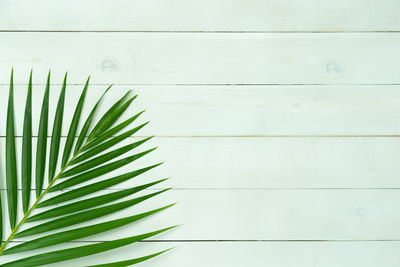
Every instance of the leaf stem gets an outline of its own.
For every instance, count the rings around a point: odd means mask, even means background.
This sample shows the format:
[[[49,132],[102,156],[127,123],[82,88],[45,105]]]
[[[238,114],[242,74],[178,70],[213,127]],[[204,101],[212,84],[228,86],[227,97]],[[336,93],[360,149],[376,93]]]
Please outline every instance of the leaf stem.
[[[36,208],[40,201],[50,189],[51,187],[57,180],[61,175],[65,169],[69,166],[72,161],[83,149],[86,146],[87,142],[87,140],[84,145],[77,151],[67,163],[59,172],[55,178],[49,183],[45,190],[41,193],[32,206],[24,215],[20,222],[14,228],[9,236],[0,247],[0,256],[6,247],[8,243],[12,240],[14,236],[22,225],[24,224],[26,220],[29,216],[32,211]]]

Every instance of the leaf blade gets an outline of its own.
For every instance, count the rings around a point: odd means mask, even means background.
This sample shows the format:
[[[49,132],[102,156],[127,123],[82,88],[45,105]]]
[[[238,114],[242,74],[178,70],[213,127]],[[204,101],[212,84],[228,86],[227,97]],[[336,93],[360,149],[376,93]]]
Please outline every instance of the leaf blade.
[[[60,175],[60,178],[64,178],[69,176],[76,175],[83,172],[93,168],[97,166],[113,159],[128,152],[141,145],[147,141],[151,139],[149,138],[145,138],[147,139],[140,140],[135,142],[121,147],[103,154],[97,157],[90,160],[84,162],[79,165],[68,170],[64,172]]]
[[[35,239],[27,241],[23,243],[10,248],[1,253],[5,255],[19,253],[32,250],[50,246],[75,240],[105,232],[118,228],[142,219],[166,209],[170,207],[175,204],[171,204],[160,208],[122,218],[109,221],[88,226],[60,232]]]
[[[105,204],[114,201],[134,194],[159,183],[163,182],[168,179],[163,179],[153,182],[149,183],[122,190],[107,194],[85,199],[61,206],[56,207],[35,215],[26,219],[27,222],[37,221],[69,214]],[[60,198],[55,197],[54,199],[50,199],[50,203],[37,207],[40,208],[60,203],[77,198],[82,195],[87,195],[89,192],[83,192],[80,196],[79,194],[83,190],[74,190],[73,194],[66,194],[70,192],[68,192]],[[96,188],[97,192],[102,189]]]
[[[58,157],[60,144],[62,125],[64,109],[65,96],[66,86],[67,74],[66,72],[64,79],[57,106],[54,120],[51,140],[49,160],[49,169],[48,178],[50,183],[53,180],[57,164]]]
[[[168,249],[160,252],[156,253],[155,253],[145,256],[128,260],[121,261],[117,262],[108,263],[96,265],[91,265],[87,267],[124,267],[129,266],[143,262],[149,260],[166,252],[172,249]]]
[[[45,168],[46,158],[47,143],[48,121],[49,98],[50,82],[50,71],[49,71],[47,79],[46,87],[43,99],[42,106],[39,123],[39,127],[37,143],[36,160],[36,171],[35,175],[36,179],[36,196],[39,197],[41,193],[43,186]]]
[[[101,102],[105,95],[109,90],[112,86],[111,84],[105,91],[96,103],[94,107],[92,109],[80,133],[74,149],[74,155],[77,154],[81,147],[82,146],[90,127],[98,108]]]
[[[73,165],[80,162],[90,158],[103,151],[121,142],[139,130],[147,124],[148,123],[145,123],[128,131],[109,140],[103,143],[98,145],[91,149],[76,157],[72,160],[70,164]],[[155,136],[151,136],[147,138],[148,140],[154,137]]]
[[[31,183],[32,177],[32,72],[31,70],[28,86],[24,117],[22,149],[21,176],[22,198],[23,210],[25,214],[29,208],[30,196]]]
[[[83,151],[96,146],[107,139],[120,131],[126,127],[131,123],[137,119],[144,111],[142,111],[114,127],[102,133],[99,133],[97,137],[91,141],[87,143],[83,149]],[[147,122],[146,122],[131,130],[131,131],[135,129],[134,133],[135,132],[136,132],[149,123]]]
[[[32,227],[24,230],[19,233],[15,234],[14,237],[19,238],[42,233],[58,229],[99,218],[105,216],[132,206],[142,202],[153,197],[170,190],[170,188],[162,190],[149,194],[139,197],[120,202],[106,206],[101,207],[90,210],[77,213],[49,221]]]
[[[10,85],[9,94],[7,114],[6,131],[6,173],[7,195],[7,199],[9,216],[9,220],[11,229],[12,229],[16,226],[17,210],[17,172],[16,159],[15,140],[14,117],[14,102],[13,69],[11,73]]]
[[[113,125],[120,117],[126,110],[133,101],[135,98],[136,100],[137,95],[135,95],[128,100],[119,107],[112,113],[111,113],[109,117],[105,119],[103,123],[100,126],[98,130],[97,134],[99,134]],[[92,138],[88,138],[89,141]]]
[[[89,76],[83,89],[80,97],[77,104],[69,129],[66,142],[64,148],[64,150],[61,163],[61,167],[64,168],[66,165],[69,159],[73,145],[78,126],[86,94],[89,84],[90,76]]]
[[[91,132],[89,134],[87,140],[89,141],[97,136],[100,131],[101,133],[101,128],[105,121],[108,120],[111,115],[119,108],[129,95],[131,91],[129,89],[126,94],[123,96],[109,108],[106,112],[100,119],[93,128]]]
[[[140,153],[138,153],[133,155],[107,164],[86,172],[73,177],[69,178],[65,181],[54,186],[49,189],[49,192],[52,192],[68,188],[75,185],[85,182],[98,177],[128,164],[142,157],[147,154],[156,149],[157,148],[153,148]]]
[[[88,245],[72,248],[45,253],[10,262],[3,264],[4,267],[18,267],[22,266],[26,267],[30,267],[58,262],[96,254],[128,245],[164,232],[169,230],[175,227],[174,225],[173,227],[169,227],[159,230],[140,235],[109,241]]]

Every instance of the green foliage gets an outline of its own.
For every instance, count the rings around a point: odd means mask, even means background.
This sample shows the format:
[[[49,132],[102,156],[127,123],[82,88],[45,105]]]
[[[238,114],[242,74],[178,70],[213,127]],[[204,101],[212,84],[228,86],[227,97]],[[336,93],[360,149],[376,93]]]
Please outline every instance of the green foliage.
[[[131,244],[167,231],[173,226],[138,235],[84,246],[79,245],[66,249],[56,249],[55,245],[110,231],[142,219],[162,211],[173,205],[171,204],[145,212],[111,220],[110,219],[84,226],[79,226],[80,223],[91,221],[133,206],[156,196],[168,190],[166,189],[134,197],[134,195],[167,179],[162,179],[152,182],[96,196],[90,196],[95,193],[131,179],[160,165],[160,163],[123,173],[113,177],[102,176],[129,164],[151,152],[154,148],[117,159],[148,141],[150,137],[122,146],[117,146],[122,142],[144,127],[147,123],[126,130],[143,112],[134,115],[122,122],[117,122],[138,95],[130,97],[128,92],[109,108],[96,123],[95,118],[101,102],[112,86],[108,87],[91,110],[87,118],[81,118],[89,85],[88,78],[77,103],[65,142],[64,149],[60,149],[61,143],[65,99],[67,87],[67,73],[64,78],[56,107],[49,148],[49,157],[47,151],[49,110],[50,102],[50,71],[47,79],[38,126],[35,172],[35,200],[30,204],[32,185],[32,95],[33,91],[32,80],[32,71],[29,79],[23,124],[20,182],[21,186],[20,197],[18,190],[17,154],[15,141],[14,116],[14,87],[12,70],[10,84],[6,124],[5,169],[7,210],[3,212],[0,198],[0,236],[3,241],[0,247],[0,266],[39,266],[96,254]],[[121,261],[110,263],[103,263],[93,266],[128,266],[148,260],[165,252],[160,252],[133,259],[121,259]],[[1,255],[22,253],[19,260],[3,263]],[[23,253],[46,247],[52,251],[25,257]],[[15,239],[35,235],[33,239],[12,245]],[[22,218],[18,220],[18,210],[23,210]],[[6,238],[2,237],[5,232],[11,232]],[[23,207],[19,207],[19,196]],[[79,124],[84,124],[79,132]],[[48,183],[45,183],[46,170]],[[7,216],[10,223],[4,222]],[[67,189],[64,193],[58,191]],[[29,225],[35,221],[35,226]],[[52,192],[58,192],[54,196]]]

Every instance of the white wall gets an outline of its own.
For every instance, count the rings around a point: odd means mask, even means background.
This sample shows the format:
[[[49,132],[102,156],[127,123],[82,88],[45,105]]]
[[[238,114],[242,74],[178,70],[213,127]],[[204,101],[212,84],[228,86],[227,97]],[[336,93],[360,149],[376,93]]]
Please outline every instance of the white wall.
[[[29,70],[34,67],[35,113],[38,118],[46,73],[51,67],[54,90],[51,97],[56,100],[64,71],[69,71],[68,101],[65,126],[69,123],[78,94],[87,75],[91,74],[92,82],[87,105],[91,106],[109,82],[116,85],[107,101],[108,105],[127,89],[133,89],[140,95],[131,112],[147,109],[141,120],[151,120],[150,126],[140,132],[140,136],[157,135],[152,144],[160,147],[153,155],[141,161],[137,165],[166,160],[164,166],[123,187],[156,178],[172,177],[163,187],[174,186],[173,190],[154,201],[126,212],[178,201],[178,205],[146,221],[106,234],[84,239],[88,242],[111,239],[170,224],[184,224],[180,228],[143,243],[74,262],[78,265],[142,255],[170,247],[175,250],[140,266],[185,267],[262,267],[266,266],[287,267],[400,267],[400,87],[400,2],[395,0],[203,0],[158,0],[138,1],[120,0],[56,1],[46,0],[28,1],[2,0],[0,6],[0,113],[5,114],[10,66],[15,68],[16,94],[17,134],[21,134],[24,97]],[[4,137],[4,123],[0,123],[0,134]],[[67,263],[55,266],[72,266]]]

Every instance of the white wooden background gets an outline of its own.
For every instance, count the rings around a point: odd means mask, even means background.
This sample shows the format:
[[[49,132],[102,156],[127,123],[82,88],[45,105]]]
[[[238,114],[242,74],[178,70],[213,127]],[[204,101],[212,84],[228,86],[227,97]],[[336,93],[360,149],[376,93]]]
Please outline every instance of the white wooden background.
[[[35,113],[38,118],[46,73],[51,67],[53,87],[52,100],[57,98],[64,70],[69,72],[68,101],[65,128],[69,123],[78,94],[87,75],[93,75],[87,105],[91,106],[109,82],[116,84],[108,99],[107,105],[128,89],[133,89],[140,95],[131,112],[147,109],[141,121],[151,120],[151,124],[140,132],[140,136],[157,135],[150,145],[160,145],[157,151],[138,162],[137,166],[166,160],[164,165],[134,181],[121,185],[126,187],[152,179],[170,176],[171,180],[159,187],[175,186],[172,191],[122,214],[177,201],[176,206],[143,222],[106,234],[88,238],[84,242],[108,240],[159,227],[183,223],[180,228],[143,243],[85,259],[84,264],[140,255],[170,247],[175,250],[140,266],[186,267],[265,267],[394,267],[400,265],[400,0],[152,0],[142,1],[116,0],[59,1],[42,0],[31,1],[1,0],[0,5],[0,111],[1,116],[0,134],[4,136],[6,101],[10,68],[15,67],[16,92],[17,134],[21,134],[24,97],[29,70],[34,67]],[[73,264],[81,266],[82,259]],[[55,266],[72,266],[67,263]]]

